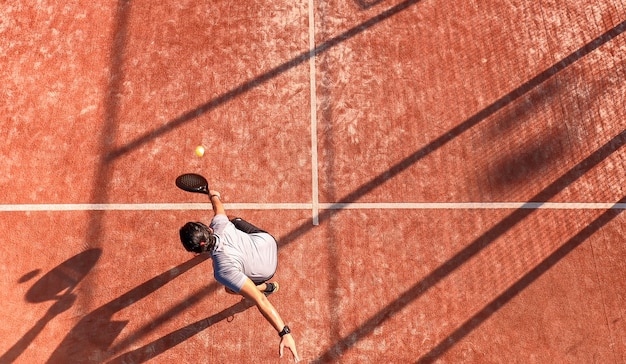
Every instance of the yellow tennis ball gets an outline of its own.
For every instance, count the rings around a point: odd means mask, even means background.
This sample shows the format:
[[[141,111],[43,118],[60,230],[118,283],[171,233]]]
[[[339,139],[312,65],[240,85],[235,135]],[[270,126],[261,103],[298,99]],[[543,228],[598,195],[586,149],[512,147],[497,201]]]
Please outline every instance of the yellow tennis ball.
[[[195,152],[198,157],[202,157],[204,155],[205,151],[204,147],[202,146],[197,146],[195,150]]]

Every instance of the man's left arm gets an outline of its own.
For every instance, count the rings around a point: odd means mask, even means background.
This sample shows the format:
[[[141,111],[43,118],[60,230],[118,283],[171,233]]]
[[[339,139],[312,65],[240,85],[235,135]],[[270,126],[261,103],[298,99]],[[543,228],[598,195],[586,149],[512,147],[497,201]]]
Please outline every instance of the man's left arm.
[[[285,326],[284,322],[272,304],[262,292],[258,290],[255,284],[248,277],[239,293],[248,299],[254,302],[261,313],[265,318],[274,328],[278,333],[282,332]],[[290,349],[297,363],[300,359],[297,353],[295,342],[291,334],[287,333],[282,336],[279,347],[279,353],[282,358],[284,346]]]

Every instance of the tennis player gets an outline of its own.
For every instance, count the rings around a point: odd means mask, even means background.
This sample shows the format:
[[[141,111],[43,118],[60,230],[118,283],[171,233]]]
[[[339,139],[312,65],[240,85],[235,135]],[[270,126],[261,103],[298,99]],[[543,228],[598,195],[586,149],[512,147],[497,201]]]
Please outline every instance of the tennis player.
[[[275,329],[280,337],[279,354],[281,358],[285,347],[291,351],[296,362],[300,361],[291,331],[266,296],[277,291],[279,287],[278,282],[268,282],[273,276],[277,267],[277,242],[271,235],[240,218],[236,218],[229,221],[224,209],[219,192],[211,190],[209,196],[213,208],[214,216],[209,226],[198,222],[188,222],[180,230],[180,239],[186,250],[197,254],[204,253],[210,253],[213,260],[214,278],[225,287],[226,292],[233,294],[239,294],[255,303],[260,312]]]

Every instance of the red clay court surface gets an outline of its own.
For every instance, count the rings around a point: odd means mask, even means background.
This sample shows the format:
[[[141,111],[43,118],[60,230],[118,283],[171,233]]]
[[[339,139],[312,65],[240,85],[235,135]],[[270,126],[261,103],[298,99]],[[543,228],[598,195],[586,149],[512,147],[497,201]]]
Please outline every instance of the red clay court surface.
[[[278,359],[278,336],[253,306],[225,293],[212,279],[211,261],[185,253],[178,240],[178,228],[188,220],[210,220],[206,197],[178,191],[173,180],[183,172],[203,173],[223,196],[228,210],[268,230],[279,239],[279,292],[269,297],[293,331],[304,363],[626,363],[626,146],[626,3],[622,1],[471,1],[457,2],[370,0],[328,1],[174,1],[146,2],[38,1],[36,5],[10,0],[0,7],[2,160],[0,173],[1,291],[0,363],[292,363],[290,352]],[[197,144],[208,148],[204,158],[193,155]]]

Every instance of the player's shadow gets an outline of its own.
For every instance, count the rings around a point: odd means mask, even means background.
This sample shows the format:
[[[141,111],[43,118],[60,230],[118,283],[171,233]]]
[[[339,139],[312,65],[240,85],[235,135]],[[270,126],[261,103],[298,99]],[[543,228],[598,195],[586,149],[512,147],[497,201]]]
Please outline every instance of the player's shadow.
[[[143,363],[155,357],[181,343],[202,331],[219,322],[246,310],[255,305],[252,301],[244,299],[238,303],[211,316],[195,322],[168,334],[152,342],[141,347],[128,352],[108,362],[108,364]]]
[[[89,313],[80,320],[66,336],[47,361],[49,363],[88,363],[94,361],[90,358],[98,357],[103,360],[114,355],[116,351],[110,349],[111,345],[129,321],[117,321],[112,318],[116,313],[149,295],[173,280],[190,269],[206,260],[209,256],[201,255],[164,272],[129,291],[119,297]],[[175,316],[190,305],[202,299],[207,293],[203,291],[195,297],[190,297],[181,305],[167,312],[152,322],[150,327],[143,328],[132,337],[137,337],[153,330],[153,328]]]
[[[48,310],[43,317],[4,354],[0,358],[0,363],[9,363],[15,361],[28,347],[50,321],[63,312],[69,309],[74,303],[77,297],[73,291],[81,280],[88,274],[98,261],[102,253],[101,249],[89,249],[67,260],[56,267],[39,279],[27,292],[25,297],[26,301],[35,304],[53,301],[55,302]],[[38,271],[34,271],[25,275],[19,282],[24,282],[34,277]]]

